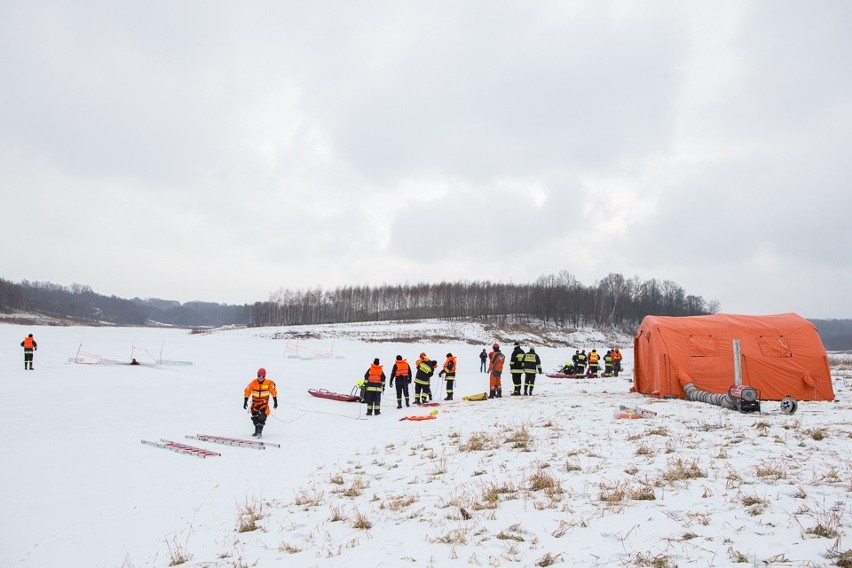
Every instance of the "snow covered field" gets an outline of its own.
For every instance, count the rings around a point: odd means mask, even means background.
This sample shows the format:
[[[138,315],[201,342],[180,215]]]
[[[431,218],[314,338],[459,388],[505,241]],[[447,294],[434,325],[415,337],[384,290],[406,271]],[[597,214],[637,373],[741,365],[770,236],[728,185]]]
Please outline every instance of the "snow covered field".
[[[780,415],[777,402],[764,402],[761,415],[744,415],[701,403],[648,399],[631,393],[632,345],[619,339],[627,372],[621,377],[595,380],[538,379],[535,397],[510,397],[507,376],[502,400],[443,403],[435,421],[398,421],[402,416],[426,414],[428,409],[397,409],[388,389],[379,417],[365,417],[361,405],[317,399],[306,394],[309,387],[347,392],[378,356],[388,372],[397,353],[413,362],[422,350],[442,364],[447,351],[459,356],[458,397],[487,390],[487,375],[478,372],[478,353],[497,338],[511,351],[499,329],[424,322],[314,327],[239,329],[193,334],[185,330],[1,325],[0,500],[0,566],[129,568],[180,565],[198,567],[299,566],[694,566],[826,566],[852,562],[849,537],[852,526],[852,376],[834,373],[837,403],[801,403],[795,416]],[[268,421],[263,440],[283,446],[260,451],[187,440],[184,436],[205,433],[250,439],[251,421],[242,407],[243,389],[261,365],[278,384],[280,406]],[[200,459],[140,444],[160,437],[219,451],[222,456]],[[556,348],[558,336],[533,336],[547,371],[568,360],[574,348]],[[606,350],[613,340],[594,333],[576,333],[568,340],[579,348]],[[658,413],[655,419],[615,420],[619,404],[639,404]],[[34,371],[24,371],[19,343],[30,332],[38,342]],[[144,365],[107,364],[135,357]],[[154,365],[154,359],[193,363]],[[82,351],[83,361],[94,365],[68,362]]]

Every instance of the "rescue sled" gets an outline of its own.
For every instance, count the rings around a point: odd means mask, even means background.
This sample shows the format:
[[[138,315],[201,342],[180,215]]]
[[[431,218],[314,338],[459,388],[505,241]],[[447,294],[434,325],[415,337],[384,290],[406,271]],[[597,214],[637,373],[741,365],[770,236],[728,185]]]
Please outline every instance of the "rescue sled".
[[[588,377],[585,375],[558,373],[547,373],[546,376],[552,378],[564,378],[571,379],[584,378]]]
[[[347,402],[357,402],[360,400],[357,396],[332,392],[325,389],[308,389],[309,394],[315,397]]]
[[[400,418],[399,421],[420,421],[436,419],[436,415],[414,415],[412,416],[408,416]]]

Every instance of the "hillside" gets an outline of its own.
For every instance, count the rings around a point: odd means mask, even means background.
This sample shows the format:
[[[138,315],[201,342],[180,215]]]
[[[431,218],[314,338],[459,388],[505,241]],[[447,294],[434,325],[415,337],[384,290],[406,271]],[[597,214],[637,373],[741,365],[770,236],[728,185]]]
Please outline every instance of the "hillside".
[[[5,522],[0,544],[0,565],[40,568],[93,565],[103,568],[297,566],[649,566],[720,565],[807,566],[848,562],[852,553],[844,538],[852,529],[848,495],[852,482],[848,443],[852,433],[852,376],[848,362],[835,370],[836,403],[802,403],[796,416],[782,415],[774,403],[765,403],[760,414],[747,415],[682,400],[652,400],[630,393],[632,349],[624,348],[626,373],[620,378],[589,380],[537,379],[535,396],[472,402],[458,400],[437,406],[437,419],[419,422],[399,420],[430,409],[397,408],[387,390],[381,416],[366,418],[361,404],[315,399],[306,393],[312,387],[347,393],[375,356],[387,365],[398,352],[412,360],[421,350],[441,360],[448,350],[459,356],[458,395],[472,394],[487,388],[486,374],[479,373],[477,355],[483,345],[512,336],[495,336],[499,330],[419,322],[288,328],[238,328],[199,333],[173,329],[0,326],[1,343],[16,346],[25,331],[39,339],[35,371],[26,371],[8,357],[0,362],[2,400],[19,400],[21,385],[37,377],[41,390],[38,419],[33,421],[31,404],[10,404],[0,416],[5,472],[0,490]],[[263,440],[282,446],[260,451],[187,440],[185,436],[203,433],[248,438],[251,422],[242,407],[243,388],[261,365],[278,384],[280,406],[271,415]],[[139,443],[164,438],[194,444],[222,454],[202,460]],[[134,348],[186,363],[124,365]],[[570,353],[570,346],[538,346],[546,368],[558,366]],[[646,406],[657,417],[627,421],[614,418],[621,404]],[[549,340],[605,348],[595,331]],[[102,359],[71,364],[81,347]]]

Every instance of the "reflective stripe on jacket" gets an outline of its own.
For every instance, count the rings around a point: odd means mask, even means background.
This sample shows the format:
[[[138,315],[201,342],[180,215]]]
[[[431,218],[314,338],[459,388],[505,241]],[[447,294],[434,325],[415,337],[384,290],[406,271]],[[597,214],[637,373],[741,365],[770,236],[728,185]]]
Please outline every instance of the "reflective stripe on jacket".
[[[369,370],[364,374],[367,382],[366,387],[367,391],[380,391],[384,388],[385,375],[383,371],[383,367],[381,365],[371,364]]]
[[[247,387],[244,392],[244,397],[248,398],[250,395],[252,399],[252,403],[251,407],[253,412],[262,412],[266,414],[270,414],[269,405],[269,396],[277,397],[277,391],[275,382],[269,379],[265,379],[262,384],[256,377]]]
[[[456,373],[457,358],[454,356],[447,358],[444,365],[443,370],[447,377],[454,377]]]

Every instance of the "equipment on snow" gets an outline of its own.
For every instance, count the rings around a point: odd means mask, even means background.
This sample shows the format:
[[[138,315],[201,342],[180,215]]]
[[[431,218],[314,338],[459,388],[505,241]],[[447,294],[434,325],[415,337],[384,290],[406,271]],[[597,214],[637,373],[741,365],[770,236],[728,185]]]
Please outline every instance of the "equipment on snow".
[[[267,447],[274,447],[281,448],[280,444],[250,440],[252,441],[220,436],[201,434],[193,436],[187,434],[186,438],[225,445],[263,450]]]
[[[463,396],[462,399],[468,401],[482,401],[488,399],[488,393],[484,392],[480,393],[471,395]]]
[[[759,391],[753,387],[741,385],[734,385],[730,387],[727,394],[713,393],[697,389],[693,383],[688,383],[683,385],[683,389],[689,400],[703,402],[746,413],[760,411]]]
[[[325,389],[308,389],[309,394],[315,397],[348,402],[357,402],[361,399],[359,397],[351,394],[344,394],[332,392]]]
[[[152,446],[196,457],[203,458],[221,456],[220,453],[211,451],[206,449],[188,445],[164,439],[161,439],[160,442],[154,442],[145,440],[141,440],[141,443]]]
[[[642,418],[647,418],[656,417],[657,413],[653,411],[640,407],[636,406],[632,406],[620,405],[619,408],[620,411],[636,415]]]
[[[796,400],[791,396],[787,396],[780,401],[780,409],[782,413],[789,415],[795,414],[798,408],[798,404]]]

